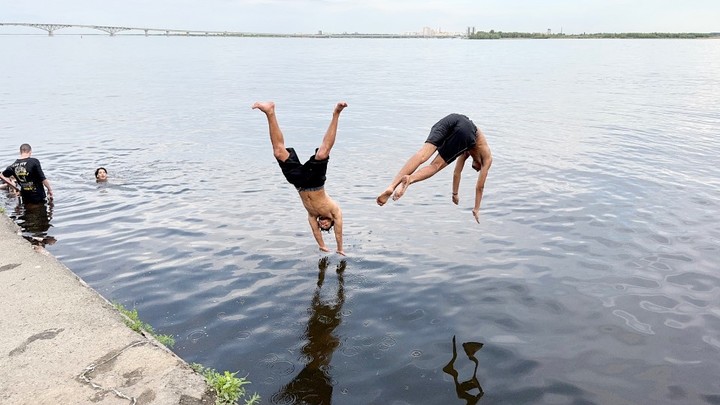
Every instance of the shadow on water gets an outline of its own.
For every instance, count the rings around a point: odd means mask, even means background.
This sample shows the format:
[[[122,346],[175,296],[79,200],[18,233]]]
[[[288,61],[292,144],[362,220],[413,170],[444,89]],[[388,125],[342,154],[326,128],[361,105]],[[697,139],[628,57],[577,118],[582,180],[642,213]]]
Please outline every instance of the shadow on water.
[[[51,223],[54,206],[52,202],[39,204],[21,204],[19,200],[10,217],[22,230],[22,236],[32,244],[37,246],[44,247],[47,245],[53,245],[57,241],[55,237],[48,235],[48,231],[52,227]]]
[[[272,403],[279,404],[308,404],[319,405],[332,403],[333,382],[330,373],[330,363],[333,354],[340,344],[339,338],[333,332],[340,325],[342,317],[341,312],[345,299],[344,286],[344,273],[347,261],[343,260],[337,265],[336,271],[338,283],[335,300],[325,301],[321,300],[321,291],[329,261],[328,257],[322,257],[318,263],[319,271],[317,285],[309,308],[310,316],[302,339],[307,341],[301,351],[307,361],[303,369],[287,384],[282,387],[279,392],[272,396]]]
[[[455,385],[455,389],[459,399],[465,400],[467,405],[472,405],[477,404],[484,394],[484,392],[477,378],[477,373],[479,362],[475,355],[483,346],[483,343],[475,342],[468,342],[462,343],[463,349],[469,360],[474,363],[473,375],[470,379],[463,381],[459,381],[459,374],[455,367],[455,363],[457,359],[456,336],[452,336],[452,349],[453,356],[449,363],[442,368],[444,372],[452,377]],[[476,394],[473,393],[474,390],[478,390]]]

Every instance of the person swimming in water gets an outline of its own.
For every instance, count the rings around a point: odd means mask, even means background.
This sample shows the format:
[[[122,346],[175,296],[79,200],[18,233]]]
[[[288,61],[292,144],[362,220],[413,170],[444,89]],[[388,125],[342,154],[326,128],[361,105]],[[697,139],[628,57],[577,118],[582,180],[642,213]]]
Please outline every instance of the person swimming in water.
[[[103,182],[107,181],[108,177],[108,175],[107,171],[104,167],[100,167],[95,170],[95,174],[96,182]]]

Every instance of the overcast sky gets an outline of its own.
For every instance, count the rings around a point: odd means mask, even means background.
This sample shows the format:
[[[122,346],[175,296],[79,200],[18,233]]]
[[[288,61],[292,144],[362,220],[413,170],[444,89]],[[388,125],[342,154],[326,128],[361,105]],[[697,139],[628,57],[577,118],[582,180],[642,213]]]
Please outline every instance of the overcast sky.
[[[720,0],[41,0],[0,0],[0,22],[54,23],[222,31],[284,33],[315,33],[321,30],[328,33],[395,33],[418,32],[427,27],[449,32],[461,32],[472,26],[479,31],[499,30],[504,31],[539,32],[550,29],[554,32],[574,33],[593,32],[720,32]],[[0,33],[10,33],[11,27],[0,27]]]

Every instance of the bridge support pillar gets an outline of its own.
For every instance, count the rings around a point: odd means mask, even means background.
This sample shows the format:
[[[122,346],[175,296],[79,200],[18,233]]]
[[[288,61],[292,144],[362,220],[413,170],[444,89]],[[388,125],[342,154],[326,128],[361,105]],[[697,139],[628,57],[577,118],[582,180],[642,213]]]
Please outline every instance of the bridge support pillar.
[[[130,28],[124,27],[119,27],[101,26],[97,26],[93,28],[103,31],[107,33],[111,36],[115,36],[115,34],[119,32],[124,31],[130,30]]]
[[[48,32],[48,36],[54,36],[54,31],[63,28],[71,27],[71,25],[53,24],[23,24],[21,25],[25,25],[40,29]]]

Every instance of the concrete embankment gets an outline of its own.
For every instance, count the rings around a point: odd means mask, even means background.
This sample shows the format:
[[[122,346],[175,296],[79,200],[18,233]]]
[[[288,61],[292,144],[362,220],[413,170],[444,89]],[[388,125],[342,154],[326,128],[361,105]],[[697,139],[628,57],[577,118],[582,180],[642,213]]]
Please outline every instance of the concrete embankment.
[[[125,325],[123,317],[111,304],[43,249],[35,248],[18,233],[18,228],[5,214],[0,214],[0,404],[17,405],[30,404],[67,405],[84,404],[213,404],[214,400],[208,392],[204,378],[195,372],[182,360],[151,337],[138,334]]]

